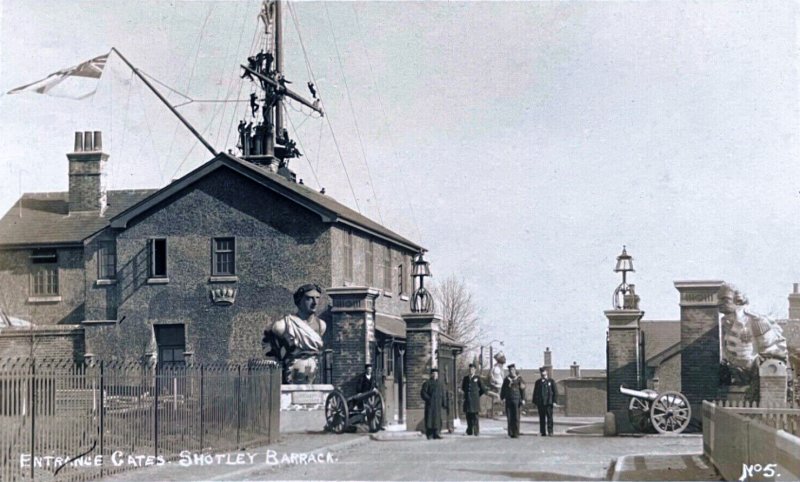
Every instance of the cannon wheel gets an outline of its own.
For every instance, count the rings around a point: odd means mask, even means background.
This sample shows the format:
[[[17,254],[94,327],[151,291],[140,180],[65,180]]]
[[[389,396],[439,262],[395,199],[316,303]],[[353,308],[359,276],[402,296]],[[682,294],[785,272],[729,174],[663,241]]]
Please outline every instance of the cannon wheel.
[[[349,422],[349,416],[347,402],[343,394],[339,390],[335,390],[327,396],[325,405],[326,429],[338,434],[342,433],[348,428]]]
[[[651,404],[650,400],[641,398],[634,397],[630,399],[628,410],[629,421],[636,430],[643,433],[652,432],[651,415],[650,417]],[[647,389],[642,392],[652,395],[658,395],[656,391]]]
[[[378,432],[383,425],[385,412],[383,399],[379,391],[375,391],[363,401],[364,409],[364,418],[368,427],[370,433]]]
[[[660,433],[680,433],[687,428],[691,420],[691,407],[686,397],[680,392],[669,391],[659,395],[651,404],[650,417],[653,427]]]

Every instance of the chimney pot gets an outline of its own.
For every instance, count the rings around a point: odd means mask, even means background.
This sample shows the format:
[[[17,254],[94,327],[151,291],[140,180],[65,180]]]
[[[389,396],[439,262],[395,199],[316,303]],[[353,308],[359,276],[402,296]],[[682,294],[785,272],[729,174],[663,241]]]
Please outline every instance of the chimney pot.
[[[793,286],[793,293],[798,294],[800,294],[800,283],[794,283]]]
[[[82,152],[83,150],[83,133],[81,132],[75,132],[74,151],[75,152]]]
[[[83,136],[84,140],[83,145],[83,151],[86,152],[90,152],[94,150],[92,141],[93,133],[90,131],[85,131]]]
[[[95,151],[102,151],[102,132],[100,131],[94,131],[94,146],[93,146]]]

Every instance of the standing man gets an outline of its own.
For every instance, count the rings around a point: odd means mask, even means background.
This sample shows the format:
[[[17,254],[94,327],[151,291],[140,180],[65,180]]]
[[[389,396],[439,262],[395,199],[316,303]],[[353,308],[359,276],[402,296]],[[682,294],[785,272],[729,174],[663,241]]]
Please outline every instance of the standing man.
[[[425,414],[424,418],[427,439],[441,439],[440,432],[442,424],[442,408],[445,408],[445,401],[443,388],[438,379],[438,368],[431,368],[431,378],[423,384],[420,394],[425,403]]]
[[[512,438],[518,438],[520,430],[520,409],[524,402],[524,396],[525,384],[523,379],[518,375],[514,364],[508,364],[509,375],[504,380],[501,390],[500,396],[505,402],[507,417],[507,427],[508,435]]]
[[[553,436],[553,407],[557,398],[557,392],[556,383],[548,377],[547,369],[544,367],[540,367],[540,379],[536,381],[533,394],[533,402],[537,407],[539,416],[540,428],[540,436]]]
[[[500,392],[505,376],[505,368],[506,358],[503,352],[501,351],[494,355],[495,364],[491,370],[489,382],[491,387],[488,393],[491,398],[490,411],[489,418],[493,418],[495,413],[494,406],[495,402],[500,402]]]
[[[465,434],[479,436],[479,422],[480,398],[486,391],[480,378],[477,374],[475,365],[472,362],[469,366],[469,375],[465,376],[462,381],[462,389],[464,396],[463,409],[465,413],[467,422],[467,430]]]
[[[372,370],[372,366],[369,362],[365,366],[365,372],[360,376],[359,381],[359,385],[358,394],[369,392],[378,387],[377,386]]]

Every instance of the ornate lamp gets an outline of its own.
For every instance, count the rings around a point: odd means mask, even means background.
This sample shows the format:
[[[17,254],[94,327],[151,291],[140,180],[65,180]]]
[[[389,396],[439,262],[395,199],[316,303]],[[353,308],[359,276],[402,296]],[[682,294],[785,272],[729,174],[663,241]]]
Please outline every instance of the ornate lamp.
[[[413,268],[412,277],[419,279],[419,286],[414,292],[411,301],[411,311],[414,313],[429,313],[433,312],[434,306],[432,295],[424,288],[424,278],[431,275],[428,262],[424,260],[422,250],[415,257],[413,264]]]
[[[625,245],[623,251],[617,258],[617,263],[614,272],[622,272],[622,282],[615,290],[613,296],[613,303],[614,309],[637,309],[636,297],[633,284],[628,284],[626,278],[627,272],[635,272],[632,262],[632,257],[627,254]]]

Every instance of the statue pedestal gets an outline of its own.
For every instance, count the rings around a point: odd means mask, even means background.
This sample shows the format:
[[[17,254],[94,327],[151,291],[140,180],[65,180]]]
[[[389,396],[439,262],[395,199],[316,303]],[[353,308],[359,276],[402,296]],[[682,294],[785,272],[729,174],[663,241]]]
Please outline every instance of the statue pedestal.
[[[308,384],[304,385],[282,385],[281,392],[280,433],[303,432],[319,432],[324,430],[326,424],[325,415],[325,402],[328,394],[334,390],[334,386],[327,384]]]
[[[783,408],[787,407],[787,368],[785,363],[781,361],[773,359],[768,359],[761,364],[759,368],[759,396],[760,394],[759,406],[765,408]]]

